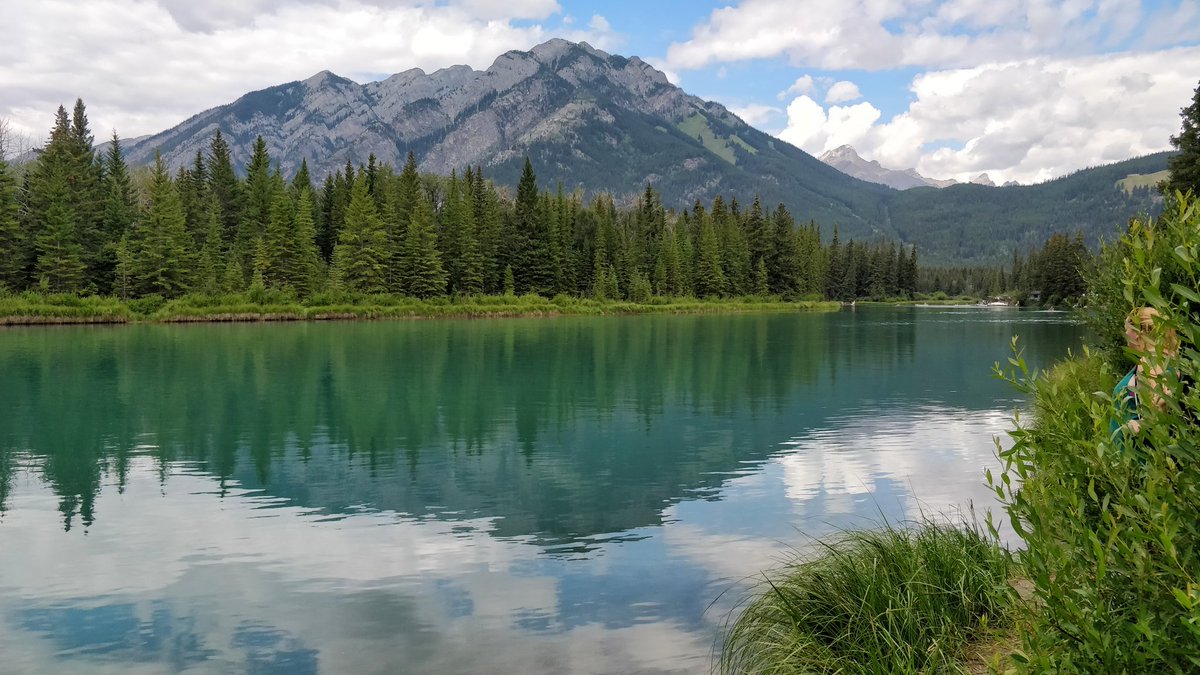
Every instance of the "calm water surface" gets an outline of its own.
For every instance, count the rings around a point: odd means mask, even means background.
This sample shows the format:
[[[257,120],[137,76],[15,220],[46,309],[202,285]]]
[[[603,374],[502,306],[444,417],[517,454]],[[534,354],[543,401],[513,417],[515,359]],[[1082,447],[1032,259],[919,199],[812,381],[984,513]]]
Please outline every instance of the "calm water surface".
[[[6,329],[0,333],[0,666],[4,673],[202,673],[707,672],[722,625],[752,576],[813,536],[883,515],[894,519],[990,499],[981,479],[1016,402],[1013,391],[988,376],[992,362],[1006,358],[1010,336],[1020,334],[1031,362],[1048,363],[1079,343],[1081,330],[1062,314],[964,308],[864,308],[828,314],[269,325]]]

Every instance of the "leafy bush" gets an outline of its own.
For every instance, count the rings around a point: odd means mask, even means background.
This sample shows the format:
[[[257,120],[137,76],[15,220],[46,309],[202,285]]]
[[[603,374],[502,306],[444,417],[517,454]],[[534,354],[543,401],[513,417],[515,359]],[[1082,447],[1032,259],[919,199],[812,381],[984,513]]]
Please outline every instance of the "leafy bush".
[[[1104,353],[1087,352],[1045,374],[1029,373],[1018,353],[1002,375],[1035,397],[1033,422],[1018,419],[1011,449],[1001,452],[1006,472],[991,482],[1026,547],[1019,559],[1034,585],[1037,598],[1016,664],[1028,672],[1102,672],[1106,673],[1195,672],[1200,666],[1200,425],[1200,394],[1195,386],[1181,387],[1181,380],[1195,382],[1200,366],[1196,343],[1200,297],[1200,203],[1179,197],[1158,222],[1134,220],[1125,236],[1101,257],[1103,269],[1091,276],[1092,325],[1103,334]],[[1110,392],[1127,363],[1145,357],[1150,365],[1168,366],[1162,405],[1139,405],[1141,431],[1112,435],[1109,427],[1117,415]],[[1183,344],[1176,358],[1139,352],[1112,359],[1124,315],[1135,306],[1154,306],[1163,325],[1174,330]],[[1151,401],[1151,392],[1143,386],[1139,400]]]

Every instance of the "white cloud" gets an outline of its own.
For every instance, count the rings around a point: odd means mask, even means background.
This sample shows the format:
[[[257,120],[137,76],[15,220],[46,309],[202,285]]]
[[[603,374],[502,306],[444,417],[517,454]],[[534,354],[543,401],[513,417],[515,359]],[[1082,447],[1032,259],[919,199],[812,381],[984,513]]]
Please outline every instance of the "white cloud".
[[[827,111],[806,95],[796,99],[787,107],[788,125],[778,136],[815,155],[844,143],[852,144],[862,156],[893,168],[914,168],[927,177],[967,180],[985,171],[996,181],[1040,182],[1084,168],[1169,148],[1169,135],[1179,132],[1179,110],[1190,100],[1200,68],[1200,46],[1155,52],[1056,59],[1045,58],[920,74],[909,85],[915,99],[904,112],[882,123],[877,110],[867,102],[848,107],[832,106]]]
[[[778,107],[760,104],[751,104],[743,106],[728,106],[729,110],[744,121],[752,126],[760,128],[768,123],[774,118],[783,114],[784,111]]]
[[[610,24],[606,18],[598,14],[592,16],[588,24],[591,29],[599,33],[609,33],[612,29]]]
[[[361,82],[415,67],[431,70],[461,63],[484,69],[500,54],[511,49],[526,49],[553,36],[586,41],[601,49],[612,49],[618,41],[604,16],[593,16],[587,27],[566,28],[515,21],[550,17],[559,7],[553,0],[462,0],[441,4],[404,0],[310,0],[296,3],[279,0],[227,1],[220,8],[178,0],[101,0],[83,3],[48,0],[44,2],[4,2],[5,38],[0,45],[0,117],[9,118],[16,129],[43,138],[52,124],[54,110],[60,103],[69,106],[80,96],[87,103],[93,132],[103,139],[114,127],[125,137],[161,131],[202,110],[231,101],[246,92],[310,76],[326,69]]]
[[[839,103],[852,101],[861,98],[861,94],[857,86],[852,82],[843,80],[837,82],[830,87],[826,94],[825,99],[826,103]]]
[[[1183,0],[1143,10],[1138,4],[1108,0],[1077,0],[1051,3],[1044,0],[955,0],[908,2],[897,0],[744,0],[740,4],[716,9],[694,30],[689,40],[673,43],[667,50],[667,61],[677,69],[699,68],[714,63],[785,56],[794,66],[830,69],[890,69],[899,66],[938,67],[967,67],[1000,60],[1011,60],[1050,54],[1065,55],[1088,54],[1133,39],[1143,48],[1148,44],[1162,46],[1200,39],[1200,6],[1192,0]]]
[[[787,126],[778,137],[814,155],[818,155],[825,151],[846,144],[858,146],[859,142],[879,118],[882,112],[866,101],[850,106],[831,106],[827,113],[818,103],[805,94],[793,100],[787,108],[788,121]]]
[[[780,92],[777,97],[779,100],[783,100],[789,96],[794,94],[798,95],[811,94],[814,88],[814,81],[811,75],[806,74],[794,80],[796,81],[784,91]]]

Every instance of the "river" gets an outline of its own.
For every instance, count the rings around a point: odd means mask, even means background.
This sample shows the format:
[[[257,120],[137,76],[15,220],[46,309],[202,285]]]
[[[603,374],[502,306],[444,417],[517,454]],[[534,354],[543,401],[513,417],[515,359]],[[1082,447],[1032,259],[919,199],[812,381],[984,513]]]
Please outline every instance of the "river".
[[[1082,331],[1067,314],[988,308],[863,307],[831,313],[236,325],[12,328],[0,330],[0,648],[4,673],[554,673],[707,672],[725,621],[763,569],[835,529],[995,503],[982,477],[1019,401],[1016,392],[990,376],[991,363],[1008,357],[1010,337],[1019,334],[1030,362],[1046,365],[1080,344]]]

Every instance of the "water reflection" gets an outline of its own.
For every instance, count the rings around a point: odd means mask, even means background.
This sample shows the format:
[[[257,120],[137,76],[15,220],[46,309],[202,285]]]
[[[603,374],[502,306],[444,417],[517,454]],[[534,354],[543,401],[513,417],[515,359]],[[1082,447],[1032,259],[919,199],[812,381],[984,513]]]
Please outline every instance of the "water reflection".
[[[991,436],[1004,430],[1012,395],[985,375],[1016,329],[1039,357],[1061,354],[1076,338],[1075,329],[1031,315],[987,315],[906,309],[813,316],[682,317],[582,320],[13,331],[0,336],[0,371],[13,380],[0,404],[0,650],[16,672],[41,672],[84,663],[92,671],[319,672],[564,672],[707,671],[713,641],[734,592],[709,609],[714,598],[798,541],[797,528],[812,536],[865,518],[910,516],[915,510],[989,499],[979,477],[991,454]]]

